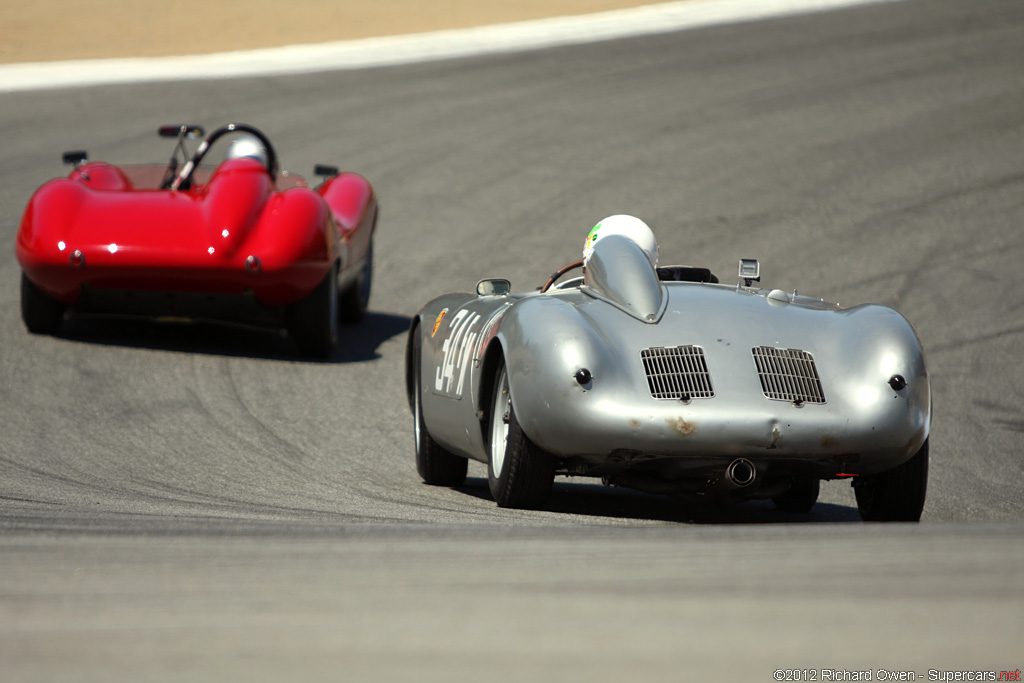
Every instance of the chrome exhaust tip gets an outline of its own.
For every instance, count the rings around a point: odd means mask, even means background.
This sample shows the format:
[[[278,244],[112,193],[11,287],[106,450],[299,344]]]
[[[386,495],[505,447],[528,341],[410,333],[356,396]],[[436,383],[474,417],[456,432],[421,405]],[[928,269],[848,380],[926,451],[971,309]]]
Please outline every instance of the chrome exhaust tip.
[[[745,458],[737,458],[727,466],[725,474],[726,480],[732,485],[738,488],[743,488],[749,486],[754,483],[757,477],[757,470],[755,465],[749,460]]]

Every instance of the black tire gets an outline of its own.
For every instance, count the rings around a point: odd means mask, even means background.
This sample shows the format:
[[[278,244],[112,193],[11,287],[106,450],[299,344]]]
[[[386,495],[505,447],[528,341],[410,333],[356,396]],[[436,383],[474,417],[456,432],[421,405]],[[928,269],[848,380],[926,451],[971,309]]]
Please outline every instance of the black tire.
[[[820,479],[799,479],[793,481],[790,489],[772,500],[778,510],[791,513],[807,513],[812,509],[818,498],[820,490]]]
[[[372,237],[369,244],[362,270],[358,278],[342,292],[339,311],[341,321],[350,324],[362,322],[368,309],[372,283],[373,269],[373,242]]]
[[[500,507],[527,509],[538,509],[543,507],[552,487],[555,473],[553,457],[530,441],[521,428],[517,420],[511,398],[505,365],[502,361],[497,371],[489,414],[488,481],[490,490],[494,499]]]
[[[422,409],[421,353],[422,342],[420,336],[421,331],[418,327],[414,332],[414,337],[412,357],[414,438],[417,470],[424,482],[430,485],[456,487],[460,486],[465,482],[468,466],[468,459],[450,453],[435,442],[427,429],[423,418]]]
[[[30,333],[37,334],[56,334],[61,326],[66,306],[43,292],[27,278],[23,272],[21,280],[21,312],[24,324]]]
[[[289,331],[296,346],[302,355],[307,357],[325,359],[331,355],[337,342],[338,330],[338,304],[337,265],[334,265],[321,282],[308,296],[292,305],[289,311]]]
[[[863,521],[892,521],[915,522],[919,521],[923,510],[926,496],[929,462],[929,440],[926,440],[920,449],[912,458],[893,469],[867,477],[859,477],[853,483],[859,511]]]

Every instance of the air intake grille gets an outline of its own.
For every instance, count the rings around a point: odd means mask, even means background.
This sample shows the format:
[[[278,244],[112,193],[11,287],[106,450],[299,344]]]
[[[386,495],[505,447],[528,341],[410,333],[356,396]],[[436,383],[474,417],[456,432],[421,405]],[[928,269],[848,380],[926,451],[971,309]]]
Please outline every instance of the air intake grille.
[[[646,373],[651,394],[655,399],[676,399],[689,400],[695,398],[712,398],[714,393],[703,350],[696,346],[679,346],[675,347],[655,347],[640,351]]]
[[[794,349],[782,349],[762,346],[753,348],[752,351],[759,375],[764,395],[769,399],[782,400],[797,403],[807,403],[824,404],[825,399],[820,379],[812,356],[805,351]]]

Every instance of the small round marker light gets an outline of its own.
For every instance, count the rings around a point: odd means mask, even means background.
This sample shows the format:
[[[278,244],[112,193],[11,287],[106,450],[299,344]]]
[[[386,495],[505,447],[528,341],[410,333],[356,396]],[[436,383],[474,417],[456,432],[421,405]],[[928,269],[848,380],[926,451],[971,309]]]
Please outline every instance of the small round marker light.
[[[587,368],[581,368],[575,373],[574,377],[578,383],[582,386],[590,383],[593,379],[592,374]]]
[[[892,389],[896,391],[899,391],[903,389],[907,386],[907,382],[905,378],[901,375],[897,374],[892,377],[888,382]]]

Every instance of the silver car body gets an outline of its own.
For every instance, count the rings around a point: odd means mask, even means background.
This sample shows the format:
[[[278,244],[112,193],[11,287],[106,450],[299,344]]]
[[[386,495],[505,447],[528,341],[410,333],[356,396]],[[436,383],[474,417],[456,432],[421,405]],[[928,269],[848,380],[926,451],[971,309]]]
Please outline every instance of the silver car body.
[[[495,367],[504,358],[512,403],[523,431],[533,443],[554,456],[557,473],[596,477],[637,489],[674,494],[703,493],[722,478],[729,464],[741,458],[754,466],[757,483],[742,497],[767,497],[780,490],[771,484],[796,477],[822,479],[873,474],[894,468],[914,456],[929,437],[931,396],[922,348],[913,328],[897,310],[879,305],[841,306],[794,293],[713,282],[663,281],[641,251],[624,237],[599,241],[583,277],[545,291],[492,295],[493,281],[482,281],[479,294],[451,293],[432,300],[415,315],[410,332],[406,382],[412,403],[413,373],[419,367],[423,422],[432,437],[449,452],[486,463]],[[413,363],[414,335],[420,336],[421,359]]]

